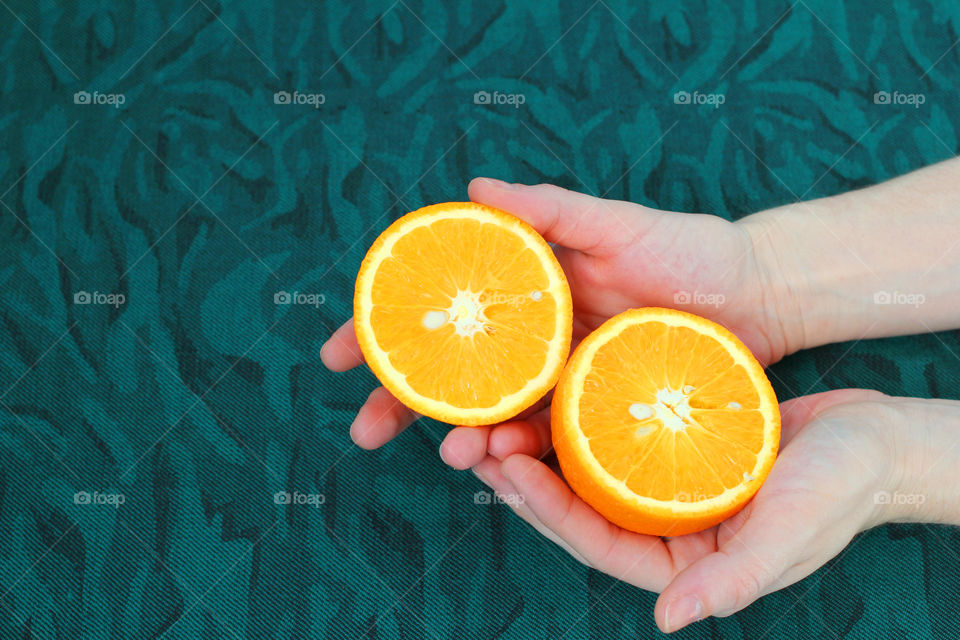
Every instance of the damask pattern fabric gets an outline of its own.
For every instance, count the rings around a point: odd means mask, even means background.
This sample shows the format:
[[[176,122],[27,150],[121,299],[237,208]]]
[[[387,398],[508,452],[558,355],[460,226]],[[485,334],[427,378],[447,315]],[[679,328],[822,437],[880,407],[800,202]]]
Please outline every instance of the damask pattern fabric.
[[[424,204],[465,198],[468,179],[480,175],[527,183],[542,182],[670,210],[709,212],[732,220],[758,210],[873,184],[957,154],[960,4],[945,1],[597,2],[280,2],[275,0],[82,2],[7,0],[0,9],[0,133],[0,319],[0,638],[658,638],[651,611],[656,597],[581,566],[495,501],[471,474],[450,471],[436,454],[446,427],[424,419],[381,450],[366,452],[351,445],[347,426],[375,381],[367,370],[332,375],[319,363],[319,346],[351,313],[352,283],[365,249],[391,220]],[[960,533],[949,527],[891,524],[860,535],[841,555],[812,576],[730,617],[695,624],[679,638],[960,638]],[[960,333],[946,333],[833,345],[793,355],[770,369],[779,399],[850,385],[910,396],[959,398]],[[810,220],[828,234],[830,220]]]

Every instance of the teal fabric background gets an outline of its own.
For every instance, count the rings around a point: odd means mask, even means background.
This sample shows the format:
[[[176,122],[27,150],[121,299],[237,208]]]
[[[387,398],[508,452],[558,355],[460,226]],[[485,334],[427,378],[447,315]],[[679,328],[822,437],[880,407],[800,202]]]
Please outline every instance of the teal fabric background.
[[[708,212],[732,219],[764,208],[872,184],[957,154],[960,4],[946,1],[648,2],[284,2],[264,0],[148,2],[7,0],[0,9],[0,201],[0,470],[0,638],[657,638],[650,595],[579,565],[499,505],[484,504],[475,477],[445,468],[436,453],[446,427],[424,420],[375,453],[354,448],[346,430],[374,380],[366,369],[333,376],[319,364],[319,345],[351,312],[352,283],[365,249],[392,219],[424,204],[465,198],[467,180],[480,174],[528,183],[545,182],[667,209]],[[704,621],[678,634],[678,638],[960,638],[960,534],[953,528],[912,525],[872,529],[816,574],[730,618]],[[960,334],[949,333],[830,346],[794,355],[771,369],[779,398],[859,385],[913,396],[958,398]],[[725,95],[720,106],[675,103],[679,91]],[[474,103],[477,91],[523,95],[521,105]],[[923,104],[876,104],[876,92],[924,95]],[[305,304],[275,304],[279,292],[299,292]],[[300,103],[276,104],[274,93],[298,91]]]

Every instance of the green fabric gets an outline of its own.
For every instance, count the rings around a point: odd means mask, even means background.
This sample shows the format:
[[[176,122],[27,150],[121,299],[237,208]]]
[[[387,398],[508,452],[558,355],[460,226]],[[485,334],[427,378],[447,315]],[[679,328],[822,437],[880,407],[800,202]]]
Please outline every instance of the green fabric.
[[[55,3],[51,0],[9,0],[0,11],[2,60],[0,314],[0,638],[656,638],[651,610],[656,597],[582,567],[499,505],[483,504],[475,477],[445,468],[436,453],[446,427],[424,420],[377,452],[352,447],[347,426],[375,381],[367,369],[333,376],[317,357],[324,338],[350,315],[353,278],[366,248],[392,219],[423,204],[464,198],[468,179],[480,174],[526,183],[546,182],[666,209],[710,212],[732,219],[768,207],[872,184],[957,154],[960,4],[922,1],[676,2],[275,2],[271,0]],[[708,620],[678,634],[679,638],[960,638],[960,536],[954,528],[914,525],[881,527],[858,537],[842,555],[813,576],[726,619]],[[958,397],[960,334],[949,333],[829,346],[792,356],[771,369],[779,398],[852,385],[913,396]],[[924,95],[924,104],[875,104],[875,92]],[[721,105],[675,103],[680,92],[724,95]],[[475,104],[477,91],[523,95],[502,104]],[[300,104],[275,103],[274,93],[297,90]],[[300,292],[299,304],[274,304],[279,292]],[[300,504],[276,504],[282,490]]]

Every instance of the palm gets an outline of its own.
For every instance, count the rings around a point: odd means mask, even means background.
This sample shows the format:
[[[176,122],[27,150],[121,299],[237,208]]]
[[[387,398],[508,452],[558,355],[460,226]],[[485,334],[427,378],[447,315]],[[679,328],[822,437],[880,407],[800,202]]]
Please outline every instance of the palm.
[[[720,322],[739,335],[765,365],[781,356],[768,341],[767,316],[761,310],[762,303],[750,237],[740,226],[715,216],[656,212],[628,203],[614,203],[623,209],[604,230],[611,238],[589,252],[561,247],[556,250],[571,285],[575,310],[575,337],[581,338],[609,318],[629,308],[644,306],[662,306],[680,308]]]
[[[667,539],[628,532],[610,523],[575,496],[551,469],[526,455],[509,456],[502,464],[490,457],[478,465],[479,475],[501,493],[519,493],[526,500],[516,509],[521,516],[588,565],[646,590],[663,591],[657,617],[663,622],[664,606],[678,591],[705,590],[716,594],[708,612],[718,616],[740,609],[762,595],[784,587],[810,574],[844,547],[857,532],[871,524],[876,508],[872,493],[885,471],[868,463],[885,458],[881,443],[863,420],[852,417],[861,411],[861,402],[883,395],[859,390],[841,390],[783,403],[783,447],[772,472],[754,499],[741,511],[720,525],[701,532]]]
[[[574,344],[611,317],[627,309],[644,306],[678,307],[717,321],[738,335],[765,366],[782,356],[783,341],[778,339],[776,319],[764,310],[762,279],[757,270],[751,236],[740,226],[712,215],[664,213],[631,203],[600,200],[547,185],[506,191],[488,189],[481,180],[472,182],[470,190],[472,199],[504,208],[528,220],[551,241],[570,284],[574,307]],[[450,432],[441,450],[445,460],[456,468],[474,467],[487,452],[502,460],[514,452],[537,456],[549,443],[549,408],[538,412],[490,429],[456,429]]]
[[[570,283],[574,306],[574,343],[612,316],[632,307],[651,306],[679,307],[720,322],[739,335],[764,365],[784,355],[776,318],[764,308],[762,277],[758,274],[750,236],[743,227],[713,216],[664,212],[625,202],[603,200],[546,185],[532,187],[502,186],[480,178],[470,184],[471,199],[503,209],[529,222],[552,243]],[[541,411],[495,427],[452,429],[440,450],[445,461],[457,468],[470,468],[490,453],[501,460],[514,452],[537,456],[549,443],[549,418],[542,402],[535,410]],[[373,391],[351,426],[351,436],[361,446],[372,449],[389,441],[418,417],[382,387]],[[350,320],[323,346],[322,357],[328,368],[344,371],[363,362]]]
[[[868,463],[887,458],[877,444],[875,422],[853,416],[881,393],[844,390],[793,400],[782,405],[783,429],[780,455],[763,487],[739,514],[704,532],[667,539],[633,533],[616,527],[576,497],[555,473],[538,459],[551,452],[549,399],[513,420],[492,427],[456,428],[447,433],[440,454],[451,467],[469,468],[500,493],[520,493],[527,502],[513,505],[518,514],[587,564],[648,590],[663,591],[656,610],[659,625],[672,630],[690,621],[667,620],[697,593],[707,599],[687,614],[724,615],[740,609],[763,594],[801,579],[839,551],[859,529],[874,523],[877,508],[869,493],[885,470],[871,468]],[[470,184],[471,199],[507,210],[530,223],[553,244],[570,283],[574,305],[574,337],[576,341],[611,317],[629,308],[644,306],[679,307],[719,322],[739,336],[765,366],[785,355],[787,342],[777,313],[770,305],[768,275],[758,265],[749,228],[711,216],[671,214],[628,203],[600,200],[547,185],[532,187],[498,184],[480,179]],[[351,435],[359,445],[370,449],[386,443],[418,417],[381,387],[373,391],[351,426]],[[363,362],[350,320],[323,346],[322,359],[333,370],[347,370]]]

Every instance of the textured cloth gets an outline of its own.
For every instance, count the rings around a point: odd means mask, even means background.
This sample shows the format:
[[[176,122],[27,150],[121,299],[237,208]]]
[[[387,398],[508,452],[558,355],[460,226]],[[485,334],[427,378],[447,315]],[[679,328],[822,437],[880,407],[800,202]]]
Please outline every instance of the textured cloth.
[[[375,382],[366,368],[335,376],[321,366],[318,347],[351,312],[352,283],[365,250],[389,221],[424,204],[465,198],[468,179],[481,175],[528,183],[544,182],[670,210],[711,212],[731,220],[765,208],[873,184],[957,154],[960,6],[955,2],[713,1],[481,2],[197,0],[55,3],[51,0],[7,0],[1,9],[0,244],[0,638],[654,638],[653,595],[586,569],[487,496],[473,475],[446,469],[436,453],[446,427],[423,420],[377,452],[353,447],[347,425]],[[946,526],[883,526],[857,537],[842,555],[812,576],[732,617],[701,622],[677,635],[681,638],[960,638],[960,533]],[[949,333],[827,346],[791,356],[770,370],[779,398],[853,385],[912,396],[957,398],[959,334]]]

